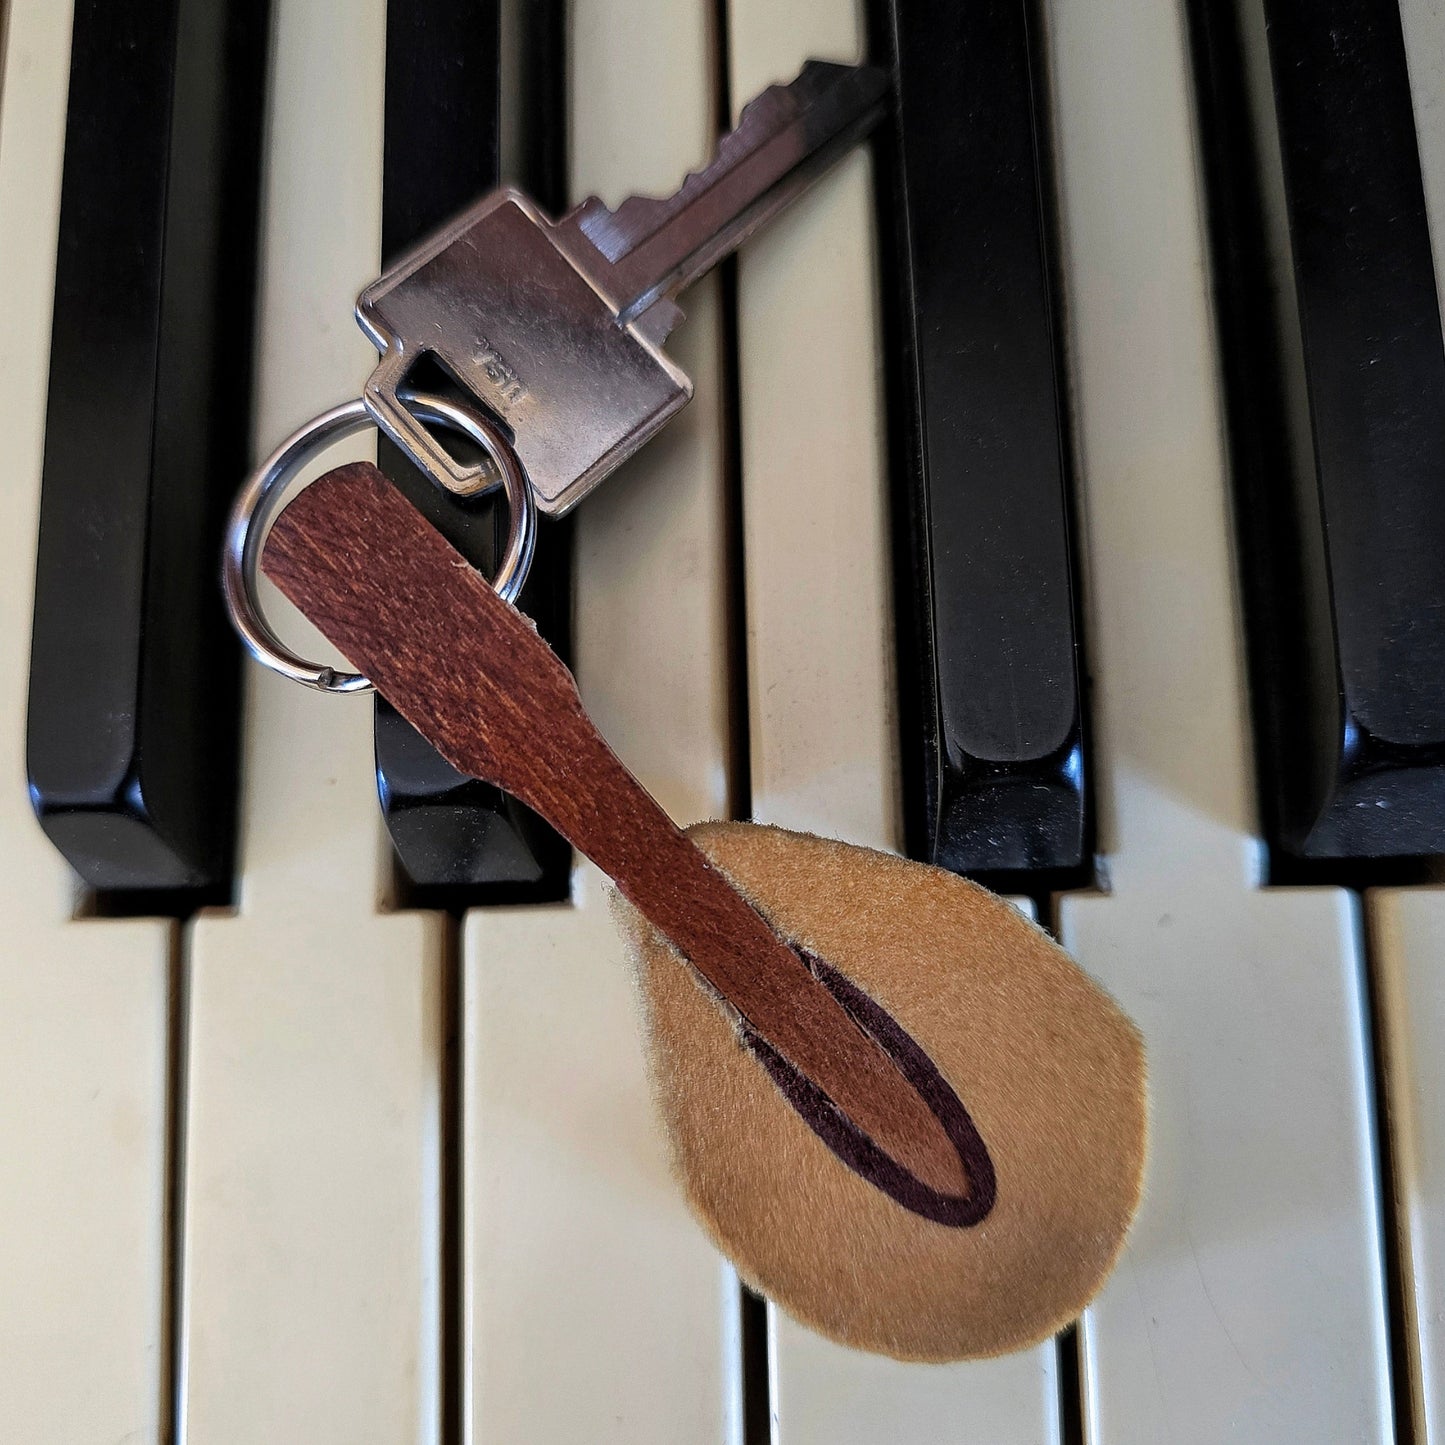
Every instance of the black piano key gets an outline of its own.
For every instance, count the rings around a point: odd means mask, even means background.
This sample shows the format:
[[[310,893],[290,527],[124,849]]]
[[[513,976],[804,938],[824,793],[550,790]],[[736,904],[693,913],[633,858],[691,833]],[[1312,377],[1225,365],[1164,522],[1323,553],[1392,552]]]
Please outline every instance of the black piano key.
[[[386,21],[382,244],[384,264],[391,265],[401,252],[498,182],[502,61],[499,0],[450,0],[446,3],[419,5],[391,0]]]
[[[239,650],[222,611],[217,576],[225,513],[249,456],[250,364],[268,0],[81,0],[75,8],[42,487],[28,715],[28,771],[32,801],[47,833],[88,885],[123,897],[175,891],[182,910],[230,894],[237,776]]]
[[[387,13],[383,198],[383,254],[387,265],[423,236],[498,183],[503,65],[499,0],[451,0],[425,5],[393,0]],[[461,908],[490,897],[553,898],[566,895],[570,865],[568,845],[529,810],[498,790],[454,771],[385,701],[377,702],[375,739],[379,794],[410,902]],[[567,183],[562,167],[562,0],[536,0],[519,9],[517,72],[520,77],[522,183],[545,205],[558,209]],[[471,503],[442,492],[407,463],[400,451],[382,438],[379,464],[465,555],[487,572],[495,569],[505,533],[505,517],[491,498]],[[547,524],[519,605],[566,656],[570,627],[570,526]],[[447,389],[450,384],[438,374],[427,383]]]
[[[1090,868],[1093,828],[1088,787],[1070,518],[1072,482],[1064,368],[1055,309],[1051,168],[1036,16],[1024,0],[985,0],[961,8],[947,0],[875,0],[875,48],[897,65],[896,116],[879,149],[893,472],[899,505],[895,515],[907,836],[910,852],[962,873],[1036,886],[1082,880]]]
[[[1262,827],[1277,874],[1327,860],[1383,859],[1445,853],[1445,411],[1445,356],[1400,17],[1394,0],[1191,0],[1189,12],[1201,125],[1248,646]]]

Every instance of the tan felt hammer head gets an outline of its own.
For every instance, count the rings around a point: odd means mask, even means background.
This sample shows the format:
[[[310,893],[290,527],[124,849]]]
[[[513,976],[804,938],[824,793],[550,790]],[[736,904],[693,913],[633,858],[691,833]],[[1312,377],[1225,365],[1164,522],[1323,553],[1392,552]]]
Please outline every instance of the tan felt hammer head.
[[[804,1323],[845,1344],[912,1360],[938,1361],[998,1355],[1042,1340],[1076,1317],[1102,1284],[1118,1256],[1140,1197],[1146,1145],[1145,1061],[1140,1035],[1126,1016],[1049,937],[999,897],[941,870],[854,846],[758,825],[723,823],[695,826],[689,834],[782,935],[830,965],[882,1005],[928,1054],[971,1116],[992,1160],[997,1194],[987,1216],[970,1228],[943,1226],[908,1210],[844,1165],[792,1107],[740,1035],[736,1021],[667,941],[620,898],[616,906],[636,959],[655,1092],[672,1141],[675,1167],[693,1208],[748,1282]]]

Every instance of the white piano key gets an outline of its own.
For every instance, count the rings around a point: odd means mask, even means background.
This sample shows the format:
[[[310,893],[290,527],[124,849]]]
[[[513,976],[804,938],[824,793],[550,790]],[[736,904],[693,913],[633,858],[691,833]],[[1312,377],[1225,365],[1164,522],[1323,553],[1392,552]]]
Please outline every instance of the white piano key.
[[[0,675],[0,836],[4,841],[0,896],[6,943],[0,957],[0,1366],[0,1433],[15,1441],[158,1440],[168,1415],[166,1338],[168,1002],[176,928],[162,921],[73,920],[73,877],[31,816],[24,788],[26,669],[40,481],[48,347],[67,93],[71,8],[54,0],[12,0],[5,23],[0,140],[0,272],[7,276],[5,344],[0,350],[0,433],[5,437],[7,477],[0,491]]]
[[[464,936],[465,1415],[468,1441],[552,1445],[732,1441],[739,1438],[738,1285],[682,1202],[651,1102],[638,1035],[630,970],[608,913],[604,879],[584,863],[567,906],[478,909],[467,917]],[[685,822],[727,813],[728,707],[723,390],[716,288],[710,281],[688,293],[687,319],[668,347],[696,382],[696,399],[665,433],[592,496],[578,514],[576,654],[582,697],[608,739],[675,819]],[[710,7],[657,0],[587,0],[571,11],[573,191],[617,202],[630,189],[666,194],[713,143]]]
[[[859,149],[831,170],[820,187],[771,224],[739,257],[740,369],[752,785],[757,817],[868,844],[896,845],[901,815],[895,742],[895,691],[870,155]],[[731,89],[736,108],[766,85],[796,72],[805,58],[859,59],[859,17],[851,3],[781,6],[746,0],[730,7]]]
[[[1144,0],[1050,0],[1049,15],[1062,194],[1065,275],[1077,391],[1093,619],[1094,722],[1109,894],[1063,899],[1063,939],[1137,1019],[1149,1042],[1152,1145],[1143,1206],[1122,1262],[1083,1325],[1087,1434],[1092,1445],[1303,1440],[1388,1441],[1392,1428],[1360,940],[1352,900],[1338,890],[1259,890],[1239,630],[1231,579],[1225,475],[1182,20],[1177,7]]]
[[[1445,892],[1436,889],[1375,890],[1365,896],[1374,962],[1394,1171],[1393,1219],[1387,1221],[1399,1238],[1411,1399],[1416,1445],[1441,1445],[1445,1440],[1445,989],[1442,985],[1441,958],[1445,951]],[[1400,0],[1437,285],[1445,305],[1445,9],[1435,0]]]
[[[896,849],[901,839],[894,705],[895,691],[871,167],[867,152],[858,152],[748,245],[739,258],[739,346],[753,811],[758,820],[838,836],[857,843]],[[1058,1414],[1054,1345],[995,1361],[943,1366],[908,1365],[847,1350],[822,1339],[770,1307],[777,1445],[845,1445],[882,1440],[908,1445],[987,1440],[993,1445],[1056,1441]],[[739,102],[813,56],[856,61],[861,52],[860,18],[851,2],[781,7],[762,0],[735,0],[729,7],[731,94]]]
[[[369,701],[320,696],[253,668],[248,680],[239,909],[234,916],[204,916],[192,928],[187,1032],[181,1412],[188,1445],[304,1439],[346,1445],[433,1441],[439,1437],[439,1115],[442,928],[434,916],[385,913],[385,859],[374,788]],[[350,319],[354,295],[379,267],[383,0],[279,0],[273,49],[272,138],[265,190],[257,451],[327,405],[356,394],[374,355]],[[294,641],[318,646],[292,615]]]
[[[776,1397],[774,1440],[779,1445],[870,1445],[884,1440],[902,1445],[966,1445],[983,1440],[992,1445],[1057,1445],[1060,1430],[1056,1347],[1051,1343],[1025,1353],[995,1360],[944,1365],[912,1365],[841,1348],[797,1325],[770,1307]]]
[[[1395,1195],[1389,1227],[1397,1229],[1407,1350],[1415,1445],[1438,1445],[1445,1440],[1445,992],[1441,972],[1442,945],[1445,941],[1445,889],[1374,890],[1367,897],[1382,1041],[1382,1056],[1391,1138]]]

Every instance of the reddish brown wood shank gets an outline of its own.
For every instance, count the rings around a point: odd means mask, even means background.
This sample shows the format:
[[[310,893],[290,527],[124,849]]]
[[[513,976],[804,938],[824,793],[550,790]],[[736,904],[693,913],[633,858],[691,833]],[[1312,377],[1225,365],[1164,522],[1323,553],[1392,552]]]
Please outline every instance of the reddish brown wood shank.
[[[369,463],[334,470],[299,494],[276,521],[263,551],[263,568],[282,591],[456,768],[507,790],[540,814],[611,877],[620,891],[739,1016],[741,1033],[790,1103],[843,1163],[915,1213],[955,1226],[975,1225],[992,1207],[995,1185],[990,1155],[961,1102],[923,1050],[885,1010],[824,961],[805,956],[778,934],[678,828],[614,754],[584,711],[572,676],[523,615],[504,601]]]

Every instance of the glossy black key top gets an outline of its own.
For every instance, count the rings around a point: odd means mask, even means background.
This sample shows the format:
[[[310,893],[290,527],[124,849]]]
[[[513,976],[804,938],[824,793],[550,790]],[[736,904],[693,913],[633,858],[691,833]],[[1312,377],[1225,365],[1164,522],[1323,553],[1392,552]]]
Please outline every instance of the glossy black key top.
[[[1070,519],[1072,482],[1064,368],[1055,315],[1051,180],[1042,61],[1032,7],[1021,0],[875,0],[875,51],[897,60],[895,135],[880,144],[880,196],[895,488],[902,712],[910,852],[957,871],[1031,887],[1085,877],[1092,853]]]
[[[1445,853],[1445,353],[1399,11],[1394,0],[1191,0],[1189,10],[1199,99],[1250,664],[1263,831],[1276,865]]]
[[[390,0],[387,15],[383,198],[384,265],[499,182],[504,63],[498,0]],[[403,889],[411,903],[464,908],[491,897],[560,898],[567,892],[571,856],[569,846],[529,810],[496,789],[455,772],[384,700],[377,700],[376,759],[382,808],[403,874]],[[544,205],[560,211],[565,198],[563,12],[562,0],[532,0],[517,9],[518,24],[517,177]],[[397,449],[382,437],[378,457],[383,470],[457,547],[486,572],[494,571],[507,525],[491,499],[469,501],[443,492],[408,464]],[[570,525],[549,522],[518,605],[537,622],[543,635],[566,656],[570,627]],[[450,390],[449,382],[440,375],[426,382],[431,389]]]
[[[38,548],[28,722],[30,794],[45,830],[89,886],[124,896],[181,889],[178,909],[226,897],[230,889],[237,780],[238,649],[221,607],[215,574],[224,518],[249,454],[250,357],[268,0],[81,0],[75,8]]]

